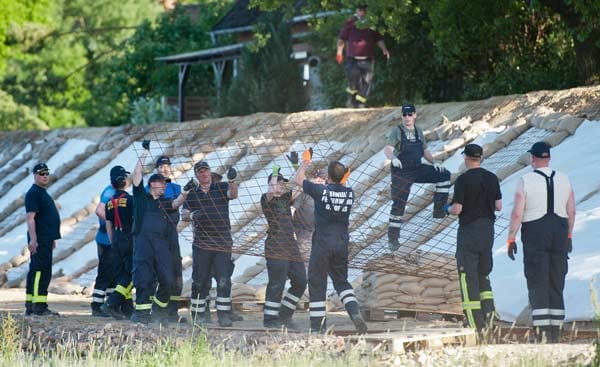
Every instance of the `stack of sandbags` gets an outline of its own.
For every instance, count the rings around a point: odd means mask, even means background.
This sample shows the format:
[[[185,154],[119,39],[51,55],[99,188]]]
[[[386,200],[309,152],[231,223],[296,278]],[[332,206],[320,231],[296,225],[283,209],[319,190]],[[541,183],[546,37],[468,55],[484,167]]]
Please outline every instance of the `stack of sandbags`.
[[[403,275],[368,272],[363,276],[363,281],[356,290],[356,294],[363,308],[372,309],[392,309],[419,310],[443,313],[460,313],[460,294],[458,277],[456,273],[448,274],[443,277],[422,277],[411,275]]]

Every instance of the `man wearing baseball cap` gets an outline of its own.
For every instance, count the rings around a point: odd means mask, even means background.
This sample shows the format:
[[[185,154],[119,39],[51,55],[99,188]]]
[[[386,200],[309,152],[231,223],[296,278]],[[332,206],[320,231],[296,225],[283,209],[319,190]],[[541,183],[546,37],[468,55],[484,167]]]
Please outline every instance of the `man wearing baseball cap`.
[[[207,298],[210,287],[206,285],[212,281],[211,277],[213,269],[217,279],[217,295],[216,304],[219,326],[232,326],[231,311],[231,252],[233,244],[229,214],[229,202],[238,197],[237,172],[232,166],[227,172],[228,182],[213,183],[209,162],[201,161],[194,164],[194,170],[198,185],[192,188],[184,203],[184,209],[190,211],[193,225],[192,270],[191,315],[194,322],[198,324],[203,324],[209,321],[207,317],[209,315]]]
[[[284,326],[288,328],[296,328],[291,320],[297,304],[304,293],[307,283],[306,269],[300,253],[298,243],[295,236],[291,207],[295,198],[299,194],[299,190],[293,190],[285,185],[289,181],[281,174],[279,165],[273,165],[272,171],[267,180],[269,190],[261,196],[261,207],[268,224],[267,237],[265,241],[265,255],[267,263],[268,281],[266,292],[264,310],[264,327],[277,328]],[[290,287],[284,294],[285,284],[289,277]]]
[[[574,194],[570,181],[566,174],[550,169],[549,162],[551,157],[550,146],[544,142],[536,142],[529,151],[533,171],[522,176],[517,185],[507,241],[508,255],[513,261],[517,252],[516,234],[521,227],[521,239],[523,243],[524,268],[532,311],[533,323],[539,342],[557,343],[560,339],[560,331],[565,315],[563,294],[565,279],[568,268],[568,255],[572,250],[572,234],[576,212]]]
[[[404,104],[402,108],[403,123],[393,127],[387,138],[387,144],[383,152],[391,162],[391,193],[392,203],[389,220],[388,232],[389,250],[394,251],[400,247],[399,238],[401,226],[404,222],[404,211],[410,192],[413,183],[435,183],[433,218],[445,218],[444,207],[449,195],[451,173],[440,164],[435,161],[427,146],[422,130],[415,125],[417,114],[415,106],[410,104]],[[422,164],[423,158],[431,164]]]
[[[168,310],[171,321],[175,322],[179,321],[178,310],[182,299],[181,294],[183,287],[182,273],[183,269],[179,240],[179,234],[177,230],[177,226],[180,220],[179,210],[175,209],[166,210],[172,225],[169,226],[170,230],[168,242],[173,262],[173,267],[175,283]],[[170,159],[167,155],[163,155],[157,158],[155,166],[157,173],[165,177],[165,190],[162,199],[171,201],[176,199],[182,193],[182,189],[180,185],[172,181],[173,177],[172,164]],[[149,185],[147,185],[145,190],[149,192]]]
[[[34,183],[25,195],[25,208],[26,212],[28,248],[30,252],[30,265],[26,282],[26,308],[25,315],[52,316],[58,316],[58,313],[50,310],[47,304],[48,287],[52,276],[52,264],[53,250],[56,246],[56,240],[61,239],[60,228],[60,217],[54,201],[46,191],[50,181],[48,166],[44,163],[38,163],[33,168]]]
[[[492,249],[494,240],[494,230],[495,212],[502,209],[501,192],[498,178],[495,174],[481,167],[483,156],[483,148],[476,144],[467,144],[462,152],[466,169],[468,169],[456,179],[452,203],[445,207],[447,214],[459,215],[459,225],[457,235],[456,261],[459,274],[463,310],[467,326],[476,329],[481,333],[491,329],[492,323],[495,316],[494,300],[489,275],[492,271],[493,259]]]
[[[109,236],[109,230],[106,225],[106,205],[112,198],[116,191],[114,183],[118,177],[123,176],[126,180],[129,173],[121,166],[113,166],[110,171],[110,177],[111,183],[104,188],[100,196],[100,200],[95,210],[97,216],[99,221],[99,226],[96,234],[97,252],[98,260],[97,275],[95,280],[91,306],[92,316],[97,317],[109,317],[112,315],[105,311],[102,306],[114,290],[116,278],[115,277],[118,260],[114,255],[114,251],[111,251],[111,242]]]

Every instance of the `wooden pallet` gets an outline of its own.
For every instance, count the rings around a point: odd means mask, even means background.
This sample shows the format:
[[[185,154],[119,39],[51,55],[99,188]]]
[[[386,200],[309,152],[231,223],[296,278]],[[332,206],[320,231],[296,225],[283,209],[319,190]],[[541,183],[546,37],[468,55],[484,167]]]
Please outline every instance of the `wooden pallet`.
[[[400,354],[410,350],[431,349],[442,348],[448,346],[475,346],[477,343],[477,334],[474,329],[452,328],[431,328],[429,329],[420,329],[409,331],[398,331],[386,333],[372,334],[371,333],[361,336],[349,336],[348,340],[352,342],[363,340],[375,348],[382,347],[389,352]]]
[[[463,313],[447,312],[439,312],[427,310],[415,309],[384,308],[367,308],[361,310],[364,318],[368,321],[385,321],[407,317],[414,318],[421,321],[430,321],[436,319],[451,321],[452,320],[463,320]]]

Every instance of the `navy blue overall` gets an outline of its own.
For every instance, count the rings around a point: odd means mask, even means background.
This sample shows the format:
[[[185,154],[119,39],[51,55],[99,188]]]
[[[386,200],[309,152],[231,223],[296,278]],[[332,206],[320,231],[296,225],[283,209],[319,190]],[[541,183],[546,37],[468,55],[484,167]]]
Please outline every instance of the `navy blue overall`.
[[[133,269],[132,273],[133,281],[136,291],[136,313],[148,316],[153,308],[150,296],[154,296],[154,303],[160,311],[166,311],[174,288],[173,263],[169,249],[168,239],[172,224],[161,205],[164,201],[154,199],[150,194],[145,192],[141,183],[133,187],[134,197],[134,231]],[[155,280],[159,280],[157,289]]]
[[[291,318],[306,288],[307,280],[305,265],[302,261],[297,241],[294,236],[294,228],[291,210],[292,200],[292,192],[288,191],[279,197],[273,197],[271,201],[267,201],[267,194],[263,194],[261,198],[261,207],[269,225],[268,234],[265,244],[265,255],[267,262],[268,281],[266,292],[264,310],[264,323],[280,320],[285,322]],[[284,293],[285,285],[288,277],[290,281],[290,288]]]
[[[349,236],[348,231],[350,211],[354,200],[352,189],[339,184],[319,185],[306,180],[302,183],[304,191],[314,199],[315,207],[315,231],[313,235],[312,248],[309,262],[308,275],[310,318],[311,329],[317,331],[326,330],[326,305],[327,275],[331,278],[334,287],[351,318],[360,316],[360,308],[352,287],[348,280],[348,254]]]
[[[563,293],[568,266],[568,251],[567,247],[568,229],[568,219],[558,216],[554,211],[554,170],[550,176],[546,176],[543,172],[536,170],[534,172],[541,175],[546,179],[547,193],[547,213],[539,219],[522,223],[521,238],[523,242],[524,262],[524,269],[528,289],[534,327],[553,327],[557,329],[561,326],[565,317]]]
[[[123,191],[118,190],[106,206],[106,219],[112,223],[113,231],[112,250],[116,260],[115,265],[116,284],[115,290],[109,297],[107,301],[107,305],[114,307],[122,305],[132,299],[132,292],[133,286],[132,277],[133,235],[131,234],[133,218],[133,200],[132,196]]]
[[[396,157],[401,161],[402,168],[391,166],[391,197],[393,201],[390,214],[390,227],[395,227],[399,228],[403,222],[403,217],[406,205],[410,192],[413,183],[438,183],[434,197],[434,204],[443,206],[447,201],[449,194],[451,172],[444,170],[440,172],[431,165],[422,164],[421,161],[424,154],[423,143],[415,129],[415,139],[411,141],[407,137],[403,129],[399,127],[401,134],[401,141],[396,145],[395,150]]]

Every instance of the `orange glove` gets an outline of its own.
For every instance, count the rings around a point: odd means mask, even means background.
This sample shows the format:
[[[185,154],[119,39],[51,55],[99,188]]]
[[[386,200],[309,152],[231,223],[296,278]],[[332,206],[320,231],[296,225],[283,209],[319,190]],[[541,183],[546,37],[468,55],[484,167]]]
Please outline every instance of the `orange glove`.
[[[344,59],[343,57],[344,56],[340,54],[336,54],[336,58],[335,59],[338,64],[342,64]]]
[[[309,162],[312,160],[313,150],[311,147],[303,152],[302,157],[303,162]]]
[[[342,178],[340,182],[341,184],[346,185],[346,183],[351,173],[351,171],[349,167],[348,167],[346,171],[346,172]]]

